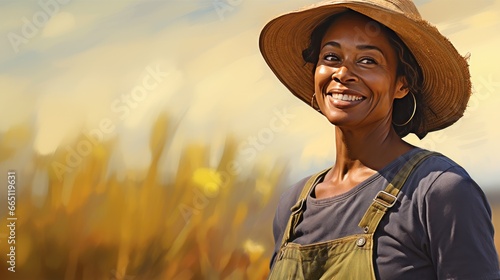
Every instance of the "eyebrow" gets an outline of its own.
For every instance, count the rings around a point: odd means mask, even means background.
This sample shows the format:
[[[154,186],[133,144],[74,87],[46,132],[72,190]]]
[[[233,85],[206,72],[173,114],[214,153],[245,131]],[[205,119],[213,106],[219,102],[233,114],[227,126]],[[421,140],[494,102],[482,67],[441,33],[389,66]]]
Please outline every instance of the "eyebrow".
[[[384,55],[384,53],[381,49],[376,46],[372,45],[358,45],[355,47],[359,50],[375,50],[379,52]],[[322,47],[322,49],[327,46],[331,46],[339,48],[341,48],[341,45],[338,43],[334,41],[332,41],[325,43]]]

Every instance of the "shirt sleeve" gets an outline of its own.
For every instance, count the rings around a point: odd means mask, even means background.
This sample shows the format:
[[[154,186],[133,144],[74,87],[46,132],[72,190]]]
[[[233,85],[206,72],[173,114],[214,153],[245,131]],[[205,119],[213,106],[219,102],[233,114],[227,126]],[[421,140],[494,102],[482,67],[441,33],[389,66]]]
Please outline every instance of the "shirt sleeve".
[[[278,214],[279,208],[280,207],[277,207],[273,222],[273,227],[274,245],[275,243],[274,248],[272,256],[270,262],[270,268],[272,268],[278,251],[279,249],[279,244],[281,243],[281,239],[280,235],[281,233],[281,237],[283,232],[280,225],[278,217],[279,213]]]
[[[498,258],[494,242],[494,231],[491,219],[491,210],[483,192],[461,167],[455,165],[438,176],[426,193],[424,203],[425,212],[423,218],[428,233],[426,248],[432,260],[438,279],[500,279]]]
[[[290,204],[289,197],[288,193],[284,193],[281,198],[276,210],[273,222],[273,230],[274,242],[275,244],[273,254],[270,263],[270,269],[274,265],[275,258],[280,248],[284,231],[286,227],[289,218],[291,214],[290,207],[288,207]]]
[[[289,220],[291,213],[291,208],[296,202],[303,187],[305,183],[309,177],[306,177],[291,187],[283,193],[278,204],[275,214],[273,222],[273,233],[275,245],[272,257],[271,256],[270,267],[272,268],[278,251],[279,251],[281,244],[283,235]]]

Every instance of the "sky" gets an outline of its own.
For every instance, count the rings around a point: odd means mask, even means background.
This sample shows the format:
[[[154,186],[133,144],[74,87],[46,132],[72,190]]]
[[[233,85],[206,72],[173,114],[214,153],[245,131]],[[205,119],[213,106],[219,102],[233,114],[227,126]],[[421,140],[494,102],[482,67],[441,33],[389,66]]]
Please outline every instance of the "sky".
[[[110,163],[109,169],[145,168],[151,160],[148,144],[151,127],[158,115],[166,112],[177,125],[175,135],[163,163],[165,181],[175,173],[181,152],[186,143],[197,142],[211,145],[210,163],[216,165],[229,136],[237,139],[239,164],[244,168],[260,160],[275,164],[286,163],[289,169],[288,180],[292,182],[332,165],[335,156],[333,127],[322,117],[287,91],[267,67],[259,52],[258,37],[261,29],[273,17],[315,2],[303,0],[292,1],[276,0],[189,0],[185,1],[135,0],[110,1],[80,0],[0,0],[0,51],[0,136],[4,137],[17,126],[28,125],[30,129],[28,142],[5,142],[17,152],[7,159],[0,161],[0,170],[25,167],[32,153],[49,155],[82,134],[101,140],[117,138],[115,160]],[[464,117],[454,125],[439,132],[431,133],[423,140],[407,137],[412,144],[441,152],[461,164],[484,189],[493,190],[500,185],[500,150],[497,145],[500,134],[498,123],[500,115],[500,74],[498,70],[500,38],[500,0],[459,1],[443,0],[414,1],[421,14],[451,40],[461,54],[470,54],[470,68],[473,85],[473,94]]]

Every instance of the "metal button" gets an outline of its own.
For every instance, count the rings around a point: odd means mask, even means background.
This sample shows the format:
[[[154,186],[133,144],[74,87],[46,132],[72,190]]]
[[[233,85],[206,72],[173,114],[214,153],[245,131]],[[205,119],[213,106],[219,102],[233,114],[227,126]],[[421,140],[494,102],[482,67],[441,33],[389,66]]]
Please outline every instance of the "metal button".
[[[366,239],[364,237],[360,237],[356,242],[356,245],[360,247],[364,246],[366,242]]]
[[[368,233],[369,229],[369,227],[367,226],[365,227],[364,228],[364,233]]]

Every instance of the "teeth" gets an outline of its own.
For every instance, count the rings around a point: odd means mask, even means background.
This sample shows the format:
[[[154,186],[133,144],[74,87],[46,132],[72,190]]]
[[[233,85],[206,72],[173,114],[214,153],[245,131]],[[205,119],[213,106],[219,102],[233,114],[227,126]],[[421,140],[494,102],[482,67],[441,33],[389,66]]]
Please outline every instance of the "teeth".
[[[332,94],[332,96],[335,100],[336,99],[344,101],[358,101],[362,99],[363,99],[363,97],[350,95],[340,94]]]

